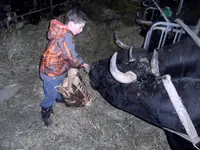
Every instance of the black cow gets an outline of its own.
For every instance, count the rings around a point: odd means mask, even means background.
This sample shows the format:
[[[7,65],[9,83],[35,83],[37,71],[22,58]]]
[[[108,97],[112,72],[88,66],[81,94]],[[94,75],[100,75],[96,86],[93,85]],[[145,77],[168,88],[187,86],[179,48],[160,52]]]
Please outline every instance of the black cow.
[[[167,93],[159,77],[152,73],[152,67],[150,61],[155,62],[151,60],[151,56],[144,49],[133,49],[131,53],[133,57],[130,62],[130,50],[121,50],[114,54],[111,60],[109,58],[95,62],[91,67],[89,75],[92,87],[98,91],[110,104],[119,109],[129,113],[160,128],[167,128],[182,133],[186,133],[186,132],[178,117]],[[200,60],[200,49],[196,46],[194,42],[189,39],[187,39],[179,43],[163,48],[158,52],[159,72],[161,76],[167,73],[172,76],[172,81],[188,112],[193,122],[198,134],[200,135],[200,82],[199,76],[200,70],[199,66]],[[169,131],[164,129],[170,146],[171,146],[172,150],[196,150],[192,143]]]

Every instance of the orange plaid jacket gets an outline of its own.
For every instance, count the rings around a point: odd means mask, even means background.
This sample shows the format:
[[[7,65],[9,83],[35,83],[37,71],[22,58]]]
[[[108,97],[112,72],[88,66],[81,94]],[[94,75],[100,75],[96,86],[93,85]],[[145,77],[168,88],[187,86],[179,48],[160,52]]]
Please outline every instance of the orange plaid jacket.
[[[57,20],[52,20],[50,24],[50,26],[48,34],[48,39],[50,40],[44,53],[42,57],[40,68],[40,72],[49,76],[58,76],[63,74],[68,71],[69,68],[80,66],[81,63],[83,63],[83,61],[81,58],[77,58],[77,54],[75,50],[75,47],[73,39],[73,35],[67,28],[67,26],[66,26]]]

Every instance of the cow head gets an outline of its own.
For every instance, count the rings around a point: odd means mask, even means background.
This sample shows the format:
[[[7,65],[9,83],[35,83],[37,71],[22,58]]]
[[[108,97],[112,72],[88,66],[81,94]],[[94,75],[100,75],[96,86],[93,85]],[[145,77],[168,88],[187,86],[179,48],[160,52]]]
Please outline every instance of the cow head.
[[[136,82],[137,80],[137,78],[146,73],[151,73],[152,71],[155,75],[156,70],[155,67],[150,67],[151,65],[156,66],[157,55],[152,55],[154,56],[152,60],[150,65],[149,56],[148,54],[144,49],[140,48],[134,48],[131,46],[127,45],[120,41],[118,37],[117,32],[114,33],[115,37],[115,41],[118,46],[124,50],[114,53],[111,59],[110,60],[110,72],[114,79],[121,83],[127,83]],[[119,71],[118,67],[121,68]],[[128,68],[128,70],[126,69],[124,68]],[[156,51],[155,54],[157,54]]]

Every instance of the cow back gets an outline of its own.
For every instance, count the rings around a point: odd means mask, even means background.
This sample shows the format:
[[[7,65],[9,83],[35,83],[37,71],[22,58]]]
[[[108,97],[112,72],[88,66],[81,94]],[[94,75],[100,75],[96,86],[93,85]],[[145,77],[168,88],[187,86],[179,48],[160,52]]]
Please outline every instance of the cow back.
[[[158,58],[159,63],[160,75],[169,74],[173,77],[190,76],[199,76],[200,71],[199,69],[200,49],[192,40],[188,38],[175,44],[164,47],[159,50],[159,60]]]

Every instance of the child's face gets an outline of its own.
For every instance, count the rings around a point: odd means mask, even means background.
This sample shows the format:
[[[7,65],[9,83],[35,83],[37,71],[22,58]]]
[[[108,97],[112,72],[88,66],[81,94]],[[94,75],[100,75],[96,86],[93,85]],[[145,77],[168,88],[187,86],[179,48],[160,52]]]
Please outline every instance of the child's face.
[[[70,29],[74,36],[75,35],[76,35],[82,32],[85,25],[85,22],[75,24],[74,22],[70,22]]]

